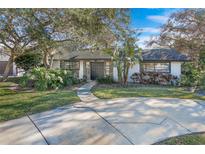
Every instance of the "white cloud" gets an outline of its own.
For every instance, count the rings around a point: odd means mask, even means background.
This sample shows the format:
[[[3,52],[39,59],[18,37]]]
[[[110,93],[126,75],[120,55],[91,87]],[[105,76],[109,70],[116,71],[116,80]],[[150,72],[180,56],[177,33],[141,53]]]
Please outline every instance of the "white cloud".
[[[142,32],[151,33],[155,33],[155,34],[160,32],[160,28],[147,27],[143,27],[145,28],[142,28]]]
[[[149,15],[151,16],[147,16],[147,19],[151,20],[155,22],[164,24],[168,19],[169,17],[165,15]]]
[[[147,20],[148,19],[155,22],[164,24],[168,19],[171,14],[176,12],[180,10],[184,10],[182,9],[179,8],[175,9],[166,9],[166,11],[163,11],[165,12],[161,15],[151,15],[147,16]]]
[[[142,36],[138,38],[140,40],[136,43],[140,46],[138,47],[145,48],[146,46],[146,41],[149,41],[151,38],[151,36]]]
[[[147,41],[152,37],[150,36],[142,36],[140,37],[139,38],[139,42],[142,42]]]

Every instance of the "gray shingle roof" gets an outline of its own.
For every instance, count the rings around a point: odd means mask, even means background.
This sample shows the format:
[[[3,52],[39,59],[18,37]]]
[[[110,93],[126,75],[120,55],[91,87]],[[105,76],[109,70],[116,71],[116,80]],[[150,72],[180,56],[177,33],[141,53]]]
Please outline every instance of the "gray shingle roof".
[[[190,61],[191,59],[189,57],[178,52],[174,49],[162,48],[157,48],[155,49],[146,49],[142,51],[142,57],[143,61]]]
[[[190,58],[185,55],[182,54],[178,52],[174,49],[162,48],[158,48],[154,49],[146,49],[142,51],[142,60],[145,61],[190,61]],[[83,50],[85,51],[78,51],[70,52],[66,52],[66,54],[62,55],[60,59],[74,59],[79,60],[83,59],[92,60],[100,59],[109,60],[111,59],[111,56],[101,51],[97,51],[93,52],[88,50]]]
[[[111,56],[107,54],[106,54],[103,52],[97,51],[93,52],[88,50],[83,50],[85,51],[80,51],[66,52],[60,53],[62,54],[57,54],[54,59],[62,59],[66,60],[73,59],[78,60],[85,59],[89,60],[104,59],[111,59]]]
[[[111,56],[103,52],[97,51],[94,52],[90,51],[84,51],[80,52],[80,54],[77,54],[79,55],[74,58],[76,59],[80,59],[78,60],[83,59],[111,59]]]

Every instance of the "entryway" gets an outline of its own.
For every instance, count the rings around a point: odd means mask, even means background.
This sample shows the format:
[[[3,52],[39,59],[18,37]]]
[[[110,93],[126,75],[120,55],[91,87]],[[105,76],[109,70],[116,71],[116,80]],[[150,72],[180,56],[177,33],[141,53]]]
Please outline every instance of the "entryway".
[[[91,62],[91,80],[96,80],[96,79],[104,76],[104,62]]]

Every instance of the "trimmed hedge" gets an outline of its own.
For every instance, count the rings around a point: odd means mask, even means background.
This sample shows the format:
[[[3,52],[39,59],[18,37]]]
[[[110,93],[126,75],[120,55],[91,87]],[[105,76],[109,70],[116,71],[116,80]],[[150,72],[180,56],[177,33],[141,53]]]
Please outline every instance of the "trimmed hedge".
[[[104,76],[106,77],[98,78],[97,81],[98,83],[103,84],[110,84],[114,83],[114,81],[112,77],[110,76]]]

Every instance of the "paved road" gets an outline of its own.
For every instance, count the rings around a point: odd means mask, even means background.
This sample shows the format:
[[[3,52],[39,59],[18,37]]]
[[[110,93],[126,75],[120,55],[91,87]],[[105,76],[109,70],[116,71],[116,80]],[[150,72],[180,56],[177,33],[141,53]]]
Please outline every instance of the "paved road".
[[[81,99],[83,101],[72,105],[59,108],[46,112],[36,114],[18,119],[5,122],[0,124],[0,144],[152,144],[170,137],[195,132],[205,131],[205,106],[203,106],[205,102],[201,101],[196,102],[196,101],[186,99],[164,98],[125,98],[105,100],[98,99],[89,91],[95,83],[91,82],[79,88],[78,95]]]

